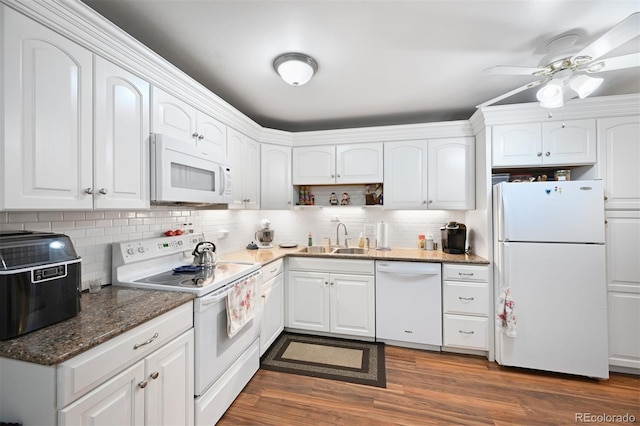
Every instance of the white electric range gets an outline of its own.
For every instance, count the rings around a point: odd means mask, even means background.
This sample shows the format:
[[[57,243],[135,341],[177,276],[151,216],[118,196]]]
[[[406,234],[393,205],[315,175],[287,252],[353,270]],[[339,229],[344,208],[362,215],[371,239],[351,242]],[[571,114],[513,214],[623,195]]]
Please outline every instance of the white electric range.
[[[250,283],[258,293],[261,283],[261,264],[248,262],[218,262],[214,268],[208,267],[192,270],[193,251],[197,244],[206,240],[203,233],[196,233],[170,237],[164,237],[113,243],[112,285],[156,290],[188,292],[195,293],[194,308],[195,393],[195,424],[215,424],[259,368],[259,349],[260,311],[232,337],[228,336],[227,321],[227,293],[237,285]],[[255,300],[257,305],[259,299],[256,293]]]

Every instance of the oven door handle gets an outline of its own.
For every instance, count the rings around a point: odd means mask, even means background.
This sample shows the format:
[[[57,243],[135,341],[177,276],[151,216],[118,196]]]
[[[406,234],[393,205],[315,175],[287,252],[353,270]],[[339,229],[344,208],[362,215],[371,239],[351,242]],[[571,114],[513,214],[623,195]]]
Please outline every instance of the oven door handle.
[[[201,306],[203,307],[214,304],[226,298],[229,291],[236,285],[234,284],[226,288],[222,293],[218,293],[210,296],[206,296],[201,298],[200,301]]]

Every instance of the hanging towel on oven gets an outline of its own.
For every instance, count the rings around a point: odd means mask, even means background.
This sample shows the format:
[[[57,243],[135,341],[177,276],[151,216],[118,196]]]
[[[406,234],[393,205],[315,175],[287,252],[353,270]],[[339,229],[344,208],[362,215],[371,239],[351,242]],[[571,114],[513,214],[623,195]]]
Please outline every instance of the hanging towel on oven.
[[[510,295],[510,288],[504,288],[499,298],[497,312],[496,325],[500,331],[504,333],[507,336],[512,338],[516,337],[516,326],[515,303]]]
[[[256,277],[252,276],[244,279],[236,284],[229,292],[227,296],[227,331],[230,338],[234,336],[239,331],[256,315],[256,309],[258,285]]]

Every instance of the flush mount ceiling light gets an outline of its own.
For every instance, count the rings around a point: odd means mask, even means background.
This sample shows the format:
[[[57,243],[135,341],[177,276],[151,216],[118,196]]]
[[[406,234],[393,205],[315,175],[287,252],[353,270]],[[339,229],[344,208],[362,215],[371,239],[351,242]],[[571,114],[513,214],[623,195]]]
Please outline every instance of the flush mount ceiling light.
[[[318,69],[318,64],[314,59],[307,55],[300,53],[286,53],[279,56],[274,60],[273,65],[275,70],[285,82],[293,86],[300,86],[307,83]]]

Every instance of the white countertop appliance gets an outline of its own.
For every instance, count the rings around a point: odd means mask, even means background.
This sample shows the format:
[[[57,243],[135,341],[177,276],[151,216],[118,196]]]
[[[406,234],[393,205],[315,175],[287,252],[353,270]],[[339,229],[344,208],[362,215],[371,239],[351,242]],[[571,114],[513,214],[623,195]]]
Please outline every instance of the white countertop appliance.
[[[261,265],[257,263],[225,262],[220,261],[213,267],[194,265],[192,253],[195,247],[206,241],[203,234],[196,233],[170,237],[113,243],[113,284],[119,286],[170,291],[190,292],[195,294],[194,310],[195,360],[195,424],[215,424],[246,384],[259,368],[259,344],[260,318],[259,313],[230,338],[228,334],[227,295],[237,287],[252,282],[257,292],[261,284]]]
[[[602,181],[549,181],[528,183],[501,183],[494,186],[495,278],[496,316],[496,360],[499,364],[608,379],[607,295],[606,291],[604,231],[604,195]]]

